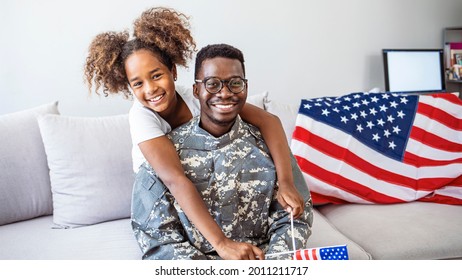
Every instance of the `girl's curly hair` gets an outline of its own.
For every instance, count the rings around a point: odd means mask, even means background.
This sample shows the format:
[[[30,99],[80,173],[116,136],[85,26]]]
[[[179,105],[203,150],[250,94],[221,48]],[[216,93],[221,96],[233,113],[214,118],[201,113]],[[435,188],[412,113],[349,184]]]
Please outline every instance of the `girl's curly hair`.
[[[160,7],[156,7],[144,11],[140,17],[134,21],[134,38],[130,40],[128,31],[120,32],[107,32],[97,35],[89,46],[88,54],[84,68],[84,75],[85,81],[90,91],[94,85],[97,95],[101,88],[104,95],[123,93],[125,97],[130,97],[131,94],[124,67],[125,60],[134,52],[141,49],[146,49],[152,51],[170,70],[174,65],[187,66],[187,61],[191,59],[196,47],[195,40],[191,37],[189,18],[183,14],[172,9]]]

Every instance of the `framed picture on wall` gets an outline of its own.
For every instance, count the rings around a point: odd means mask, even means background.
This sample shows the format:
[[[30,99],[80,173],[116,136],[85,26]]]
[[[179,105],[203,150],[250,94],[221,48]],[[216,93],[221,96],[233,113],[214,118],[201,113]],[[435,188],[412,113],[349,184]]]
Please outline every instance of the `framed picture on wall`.
[[[454,60],[455,64],[462,65],[462,53],[455,53],[454,56]]]

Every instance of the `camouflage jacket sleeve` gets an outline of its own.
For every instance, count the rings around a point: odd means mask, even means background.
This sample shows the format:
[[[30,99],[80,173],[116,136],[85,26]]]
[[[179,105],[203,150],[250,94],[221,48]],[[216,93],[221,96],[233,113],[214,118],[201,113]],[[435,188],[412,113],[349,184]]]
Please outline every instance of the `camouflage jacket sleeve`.
[[[306,248],[307,241],[311,234],[311,229],[313,221],[313,210],[312,203],[308,187],[298,166],[295,159],[292,155],[292,170],[294,178],[294,182],[298,190],[304,199],[305,203],[304,211],[300,218],[294,220],[294,233],[295,249],[293,243],[292,238],[291,221],[290,214],[282,208],[278,202],[275,194],[273,198],[270,210],[270,218],[271,222],[268,234],[270,238],[268,249],[265,254],[285,252]],[[268,259],[291,259],[293,254],[284,254],[272,257],[268,257]]]
[[[176,208],[174,199],[161,180],[158,179],[151,168],[144,163],[140,168],[135,181],[132,199],[132,209],[131,222],[133,231],[136,239],[143,253],[143,259],[155,259],[159,260],[174,259],[206,259],[205,255],[190,243],[187,238]]]

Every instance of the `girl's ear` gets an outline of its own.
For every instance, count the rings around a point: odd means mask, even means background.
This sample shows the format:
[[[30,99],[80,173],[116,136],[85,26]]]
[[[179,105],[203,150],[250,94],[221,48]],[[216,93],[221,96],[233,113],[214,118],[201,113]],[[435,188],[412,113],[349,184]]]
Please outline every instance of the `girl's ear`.
[[[174,81],[178,80],[177,79],[177,69],[175,63],[172,67],[171,71]]]

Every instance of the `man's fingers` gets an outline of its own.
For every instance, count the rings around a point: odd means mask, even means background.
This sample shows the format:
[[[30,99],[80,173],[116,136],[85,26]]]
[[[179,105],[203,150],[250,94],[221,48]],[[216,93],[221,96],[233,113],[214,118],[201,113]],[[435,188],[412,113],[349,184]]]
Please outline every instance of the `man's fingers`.
[[[257,247],[253,247],[254,251],[253,249],[253,253],[257,256],[255,257],[259,260],[264,260],[265,258],[265,256],[262,250]]]
[[[252,249],[251,249],[248,254],[248,259],[251,260],[256,260],[255,254],[254,253]]]

